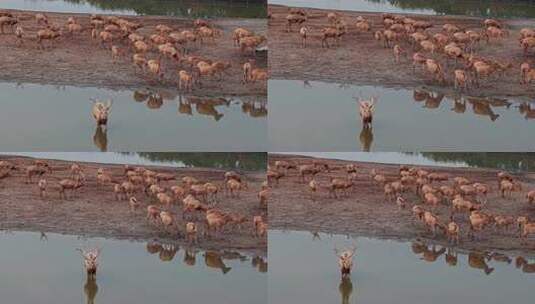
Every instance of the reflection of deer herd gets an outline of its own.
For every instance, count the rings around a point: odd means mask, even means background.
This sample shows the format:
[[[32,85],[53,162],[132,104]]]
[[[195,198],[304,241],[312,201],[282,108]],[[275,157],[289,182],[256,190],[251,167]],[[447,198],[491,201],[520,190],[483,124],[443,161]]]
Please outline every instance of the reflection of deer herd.
[[[410,17],[385,13],[372,19],[361,16],[350,18],[339,12],[320,13],[310,12],[304,9],[291,8],[285,17],[287,32],[292,33],[292,26],[301,26],[295,38],[300,41],[301,47],[305,48],[311,46],[307,41],[312,39],[321,41],[321,47],[340,46],[345,35],[354,34],[351,39],[356,38],[356,42],[346,39],[345,43],[356,43],[367,35],[375,39],[385,48],[391,48],[395,64],[411,63],[414,71],[418,68],[441,84],[453,83],[457,90],[467,90],[472,86],[479,86],[482,80],[492,78],[501,80],[505,77],[514,78],[527,85],[535,79],[535,69],[531,68],[530,62],[527,57],[529,53],[535,46],[535,29],[524,28],[511,35],[505,24],[497,19],[484,19],[479,27],[469,28],[450,23],[437,25],[416,16]],[[487,49],[499,49],[504,43],[510,44],[512,40],[507,40],[510,35],[518,36],[517,42],[526,59],[521,62],[514,62],[511,57],[498,59],[488,56],[480,55],[481,51]],[[322,25],[310,23],[314,20],[326,20]],[[284,17],[267,14],[270,19]],[[516,68],[515,77],[511,74]],[[369,52],[370,56],[373,56],[373,52]]]
[[[456,113],[462,114],[467,112],[467,106],[470,106],[474,114],[480,116],[488,117],[492,122],[499,118],[500,114],[495,113],[495,109],[502,108],[511,109],[513,102],[502,99],[483,98],[462,96],[446,96],[445,94],[419,89],[413,91],[413,100],[416,102],[422,102],[425,109],[438,109],[443,101],[450,101],[452,105],[451,110]],[[524,116],[526,120],[535,119],[535,109],[532,108],[532,104],[528,102],[523,102],[513,108],[518,109],[518,113]]]
[[[444,261],[450,266],[457,266],[458,264],[459,255],[455,249],[451,247],[447,248],[434,245],[428,245],[421,241],[417,241],[412,243],[411,249],[414,254],[421,256],[421,259],[427,262],[436,262],[440,256],[444,255]],[[512,258],[505,254],[497,252],[470,251],[468,254],[468,266],[472,268],[481,270],[487,275],[491,274],[495,268],[488,264],[491,262],[498,262],[510,264],[513,262]],[[515,259],[515,266],[523,272],[526,273],[535,273],[535,263],[530,263],[523,256],[517,256]]]
[[[524,190],[523,183],[507,172],[498,172],[496,179],[496,186],[459,176],[451,176],[447,173],[434,172],[415,167],[401,166],[397,175],[386,175],[373,169],[365,173],[354,164],[348,164],[343,167],[333,167],[322,161],[315,160],[307,164],[298,164],[293,162],[280,160],[268,169],[268,181],[270,185],[277,186],[280,180],[290,178],[292,174],[303,183],[308,182],[307,187],[313,198],[324,193],[330,198],[336,199],[357,195],[360,190],[354,188],[357,181],[367,180],[371,186],[383,193],[386,202],[399,209],[398,213],[412,212],[416,225],[422,225],[435,237],[442,233],[450,243],[458,244],[465,235],[476,241],[487,234],[496,234],[513,237],[518,236],[525,242],[528,236],[535,235],[535,222],[531,221],[526,211],[520,211],[524,214],[508,214],[504,211],[491,213],[492,207],[500,207],[489,195],[500,195],[502,199],[515,201],[521,199],[517,204],[526,204],[526,209],[535,203],[535,190]],[[320,182],[317,177],[326,172],[345,172],[337,177],[332,177],[327,181]]]
[[[197,114],[211,117],[218,122],[224,115],[218,108],[223,107],[229,107],[232,102],[236,102],[236,100],[232,98],[214,97],[208,97],[186,96],[178,95],[178,114],[193,115],[194,113],[193,109],[195,109]],[[133,94],[133,99],[137,102],[141,103],[145,102],[148,109],[157,109],[161,108],[166,100],[174,100],[175,96],[168,93],[162,93],[145,90],[136,90]],[[246,114],[254,118],[263,117],[267,116],[267,102],[253,99],[247,100],[243,97],[238,100],[241,104],[242,113]]]
[[[226,265],[225,260],[238,260],[242,262],[247,260],[248,258],[238,252],[232,252],[224,251],[220,252],[211,250],[203,253],[205,265],[210,268],[219,270],[224,274],[228,273],[232,268]],[[150,242],[146,244],[146,249],[149,254],[158,254],[160,260],[164,262],[172,261],[175,257],[180,248],[178,245],[170,244],[162,244],[154,242]],[[188,247],[184,247],[183,261],[186,266],[196,266],[197,260],[198,250]],[[265,258],[260,256],[254,256],[251,260],[251,265],[260,272],[267,272],[267,262]]]
[[[156,81],[168,80],[176,83],[180,91],[190,92],[196,86],[201,87],[203,79],[223,80],[230,73],[243,74],[243,84],[267,80],[267,70],[256,67],[253,59],[243,60],[242,71],[232,71],[232,67],[230,62],[216,58],[207,58],[191,52],[198,52],[204,48],[212,48],[217,47],[218,41],[223,35],[222,31],[206,20],[198,19],[192,22],[192,26],[179,29],[165,24],[158,24],[150,29],[138,19],[133,21],[123,17],[92,15],[88,23],[82,18],[69,17],[65,24],[54,23],[51,18],[42,13],[38,13],[31,17],[26,14],[18,14],[5,11],[0,13],[0,25],[1,33],[5,35],[5,29],[9,28],[16,38],[18,47],[25,47],[31,38],[35,38],[39,46],[44,49],[44,40],[53,42],[64,37],[72,40],[85,32],[91,32],[83,37],[89,41],[100,41],[100,46],[110,50],[110,55],[115,63],[122,62],[129,57],[133,67],[147,73]],[[245,28],[236,28],[228,37],[239,50],[236,56],[245,56],[254,55],[257,48],[266,41],[265,37]]]
[[[229,233],[249,231],[258,238],[266,237],[267,221],[261,214],[265,212],[267,205],[267,191],[264,186],[257,194],[258,200],[255,215],[243,214],[243,210],[231,211],[223,209],[222,201],[239,199],[242,192],[250,191],[244,176],[234,171],[227,171],[220,180],[202,181],[187,175],[179,177],[174,173],[153,171],[142,167],[132,167],[125,164],[122,176],[113,175],[104,168],[99,168],[94,178],[97,187],[109,193],[110,202],[115,201],[119,204],[128,204],[132,213],[139,213],[146,209],[146,220],[153,227],[176,238],[184,238],[190,243],[197,243],[200,235],[207,238],[220,238]],[[0,164],[0,179],[8,179],[23,178],[29,189],[34,187],[42,200],[51,200],[53,191],[57,193],[60,200],[77,199],[79,189],[89,186],[83,166],[75,163],[66,168],[53,168],[46,160],[34,160],[32,164],[23,167],[4,159]],[[220,194],[223,190],[226,196],[222,199]],[[68,172],[67,176],[60,172]]]

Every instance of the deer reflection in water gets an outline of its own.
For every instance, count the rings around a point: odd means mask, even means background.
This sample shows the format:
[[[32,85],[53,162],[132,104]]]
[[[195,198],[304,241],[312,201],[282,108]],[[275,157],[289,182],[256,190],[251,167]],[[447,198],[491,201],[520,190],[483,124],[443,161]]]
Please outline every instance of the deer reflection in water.
[[[429,94],[427,91],[419,90],[414,90],[413,93],[413,98],[415,102],[421,102],[426,100]]]
[[[520,114],[524,115],[524,118],[527,120],[535,119],[535,109],[532,109],[531,104],[532,103],[524,102],[518,107],[519,109]]]
[[[84,286],[84,291],[86,298],[86,303],[89,304],[94,304],[95,302],[95,298],[98,292],[98,286],[96,282],[96,277],[94,276],[87,276],[86,282]]]
[[[494,270],[495,269],[491,267],[490,268],[485,259],[487,257],[484,253],[476,252],[475,253],[474,251],[469,253],[468,258],[469,266],[476,269],[479,269],[483,270],[486,275],[487,275],[491,274]]]
[[[189,266],[194,266],[196,263],[196,258],[197,252],[195,249],[191,249],[187,248],[189,249],[185,249],[184,254],[184,259],[183,257],[184,264],[188,265]]]
[[[155,254],[160,252],[162,248],[163,247],[159,244],[155,242],[148,242],[146,246],[146,249],[149,254]]]
[[[491,106],[488,101],[489,100],[473,98],[468,98],[468,102],[472,105],[472,109],[474,113],[474,114],[482,116],[487,116],[492,120],[490,121],[494,121],[501,115],[494,113],[494,112]]]
[[[314,241],[321,241],[321,237],[319,233],[320,232],[315,231],[313,232],[311,232],[313,242]]]
[[[176,254],[179,250],[179,246],[178,245],[170,244],[161,244],[154,242],[148,242],[146,246],[146,249],[149,254],[154,254],[159,253],[159,259],[164,262],[168,262],[173,260]]]
[[[414,242],[411,244],[411,248],[413,252],[417,255],[422,255],[421,259],[428,262],[435,262],[440,256],[446,252],[446,248],[442,247],[441,249],[437,250],[435,245],[428,246],[427,244],[417,241],[419,242]]]
[[[435,262],[440,256],[446,252],[446,248],[442,247],[441,249],[437,250],[435,245],[432,245],[431,248],[424,251],[422,256],[422,260],[429,262]]]
[[[421,102],[425,101],[424,106],[422,107],[429,109],[434,109],[439,108],[439,107],[445,96],[445,95],[441,93],[437,93],[419,89],[417,89],[413,91],[413,100],[416,102]]]
[[[165,262],[169,262],[173,260],[176,254],[179,250],[179,247],[171,244],[163,244],[162,246],[161,244],[161,249],[159,255],[160,260]]]
[[[103,128],[102,126],[97,126],[93,138],[93,142],[96,147],[102,152],[106,152],[107,150],[108,141],[107,134],[107,128]]]
[[[145,102],[151,94],[149,90],[148,89],[146,90],[138,90],[134,91],[133,95],[133,99],[137,102]]]
[[[162,107],[163,103],[163,96],[159,93],[152,93],[154,94],[150,94],[147,101],[147,107],[150,109],[158,109]]]
[[[146,104],[147,108],[152,109],[160,109],[164,102],[164,93],[156,92],[151,91],[150,89],[145,89],[147,90],[138,90],[134,91],[133,96],[134,101],[141,103],[146,101]],[[173,96],[165,96],[168,97],[173,98]],[[170,94],[165,94],[168,95]]]
[[[267,260],[263,257],[259,256],[256,256],[252,258],[251,262],[253,267],[257,269],[260,273],[267,273],[268,269],[268,264]]]
[[[501,262],[505,263],[510,264],[512,263],[512,259],[508,256],[507,255],[495,252],[491,254],[490,253],[489,259],[499,262]]]
[[[229,107],[231,102],[231,99],[219,98],[211,98],[204,99],[196,97],[189,97],[187,101],[191,104],[194,104],[197,112],[199,114],[213,117],[215,121],[218,121],[225,115],[217,111],[216,107],[220,106],[224,106]]]
[[[412,252],[417,255],[422,255],[421,259],[430,262],[435,262],[441,255],[445,253],[445,263],[450,266],[458,266],[458,254],[455,248],[448,247],[447,249],[444,247],[439,250],[437,250],[435,245],[429,246],[421,241],[416,241],[411,244]],[[470,251],[468,254],[468,263],[469,267],[483,271],[486,275],[490,275],[495,269],[487,263],[491,261],[505,263],[509,266],[512,262],[512,259],[505,254],[497,252],[490,252]],[[526,273],[535,273],[535,263],[529,264],[527,260],[520,256],[515,259],[516,268],[520,269]]]
[[[369,152],[371,151],[371,147],[373,143],[374,138],[373,131],[373,126],[369,125],[363,125],[363,126],[360,133],[359,138],[361,145],[361,150],[364,152]]]
[[[521,256],[520,256],[516,258],[515,263],[517,268],[522,270],[525,273],[535,273],[535,263],[528,263],[528,261],[524,258]]]
[[[450,109],[456,113],[461,114],[462,114],[466,112],[466,101],[464,98],[460,97],[455,97],[454,100],[454,105],[452,109]]]
[[[465,113],[467,108],[467,102],[471,105],[474,115],[489,117],[491,121],[496,121],[500,116],[500,114],[495,113],[495,109],[501,107],[509,110],[513,103],[504,99],[492,98],[485,98],[469,97],[456,94],[452,96],[447,96],[441,93],[437,93],[421,89],[413,90],[413,100],[416,102],[421,102],[425,101],[424,108],[429,109],[436,109],[440,107],[441,102],[445,99],[451,99],[453,103],[452,111],[459,114]],[[529,103],[523,103],[518,107],[521,114],[525,115],[525,119],[535,119],[535,110],[531,110]]]
[[[224,274],[228,273],[232,268],[225,265],[220,253],[213,251],[206,251],[204,254],[205,259],[205,263],[207,267],[216,269],[220,270]]]
[[[458,262],[458,256],[456,251],[452,248],[448,248],[446,253],[445,258],[446,263],[450,266],[456,266]]]
[[[254,118],[261,117],[266,117],[268,113],[266,105],[266,102],[258,101],[260,102],[252,101],[244,101],[242,104],[242,112],[249,115],[249,116]]]
[[[426,98],[425,101],[424,108],[431,109],[435,109],[439,108],[441,103],[443,100],[445,96],[446,95],[439,93],[435,93],[432,92],[428,93]]]
[[[350,304],[351,302],[351,295],[353,291],[353,286],[350,276],[345,276],[347,277],[342,277],[342,278],[338,287],[338,289],[340,293],[341,299],[341,303],[344,304]]]
[[[193,115],[192,107],[187,98],[184,102],[184,97],[183,99],[182,95],[179,95],[178,108],[178,113],[181,114],[185,114],[191,116]]]

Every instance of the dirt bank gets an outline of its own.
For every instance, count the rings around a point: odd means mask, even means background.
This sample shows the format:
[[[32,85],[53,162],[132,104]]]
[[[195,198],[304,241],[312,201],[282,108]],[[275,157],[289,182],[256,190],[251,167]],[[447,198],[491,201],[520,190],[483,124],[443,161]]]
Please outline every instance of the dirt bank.
[[[34,161],[30,158],[0,156],[0,160],[9,160],[22,169],[11,171],[11,176],[0,180],[0,229],[5,230],[37,231],[86,236],[161,242],[183,245],[186,240],[164,231],[146,220],[146,205],[156,203],[142,193],[134,194],[141,203],[140,207],[132,211],[127,201],[115,201],[112,184],[97,186],[95,177],[98,168],[104,168],[117,182],[125,179],[122,165],[115,165],[91,163],[81,163],[86,177],[86,184],[74,198],[70,197],[66,200],[60,200],[57,188],[59,180],[69,177],[71,162],[49,160],[53,172],[44,176],[48,183],[48,196],[44,199],[40,199],[35,179],[34,184],[25,184],[25,167]],[[228,229],[220,236],[204,237],[200,235],[198,246],[203,249],[226,249],[252,251],[261,253],[266,251],[266,239],[252,237],[252,215],[262,215],[266,218],[266,211],[259,207],[257,195],[264,176],[264,172],[245,172],[245,177],[249,184],[249,189],[242,192],[240,197],[229,197],[221,190],[217,207],[224,211],[246,216],[248,220],[241,229],[234,228]],[[197,168],[146,167],[146,168],[159,172],[175,173],[178,179],[186,175],[194,177],[202,181],[210,181],[222,186],[224,170]],[[182,206],[176,203],[170,208],[160,207],[169,209],[176,214],[180,231],[184,231],[185,222],[182,218]],[[181,181],[164,182],[164,186],[170,186]]]
[[[90,39],[91,28],[88,14],[47,13],[50,23],[61,26],[66,24],[68,17],[73,16],[83,26],[83,31],[71,37],[68,33],[53,42],[45,41],[46,49],[39,49],[36,38],[36,33],[41,27],[37,26],[34,16],[35,12],[26,11],[2,10],[11,12],[18,18],[25,32],[25,37],[22,44],[18,45],[16,38],[6,26],[6,34],[0,36],[0,67],[0,80],[9,82],[80,86],[85,87],[103,87],[113,89],[140,89],[149,86],[155,90],[162,89],[177,89],[177,73],[179,69],[190,69],[184,64],[178,64],[167,59],[162,62],[165,79],[158,81],[147,72],[142,72],[135,68],[131,59],[133,52],[127,41],[113,42],[121,47],[126,52],[114,64],[108,45],[105,49],[97,42]],[[256,58],[258,66],[265,66],[268,62],[264,56],[241,55],[231,38],[231,32],[239,26],[263,34],[267,31],[265,19],[215,19],[211,21],[215,27],[222,31],[222,35],[217,39],[216,43],[208,42],[199,47],[199,44],[189,46],[189,55],[194,55],[213,60],[228,61],[232,65],[223,81],[211,80],[203,80],[203,87],[194,89],[193,94],[204,96],[242,95],[255,96],[264,96],[266,92],[266,83],[242,85],[241,65],[249,59]],[[147,37],[154,33],[156,24],[164,24],[178,30],[193,29],[193,20],[154,16],[145,16],[135,17],[129,16],[124,18],[145,25],[137,32]],[[147,55],[148,59],[159,57],[154,50]]]
[[[410,210],[415,203],[421,203],[419,198],[411,190],[402,194],[409,203],[409,207],[400,211],[394,202],[386,202],[382,187],[372,182],[369,173],[372,168],[385,175],[390,182],[399,176],[399,165],[352,162],[327,159],[320,159],[332,168],[331,172],[321,172],[315,178],[322,186],[329,182],[331,177],[346,177],[345,164],[352,163],[358,165],[358,175],[352,192],[347,197],[330,198],[327,191],[323,188],[314,196],[308,187],[309,176],[306,184],[301,182],[295,170],[290,170],[287,176],[281,179],[279,186],[274,186],[269,208],[270,228],[353,235],[401,240],[410,240],[421,239],[447,246],[447,239],[440,234],[434,239],[421,223],[414,220]],[[490,186],[487,205],[484,210],[493,214],[514,215],[528,215],[531,219],[535,218],[535,205],[530,208],[525,198],[526,190],[535,188],[535,174],[519,174],[514,177],[522,182],[524,187],[522,195],[516,193],[513,199],[503,199],[498,193],[496,170],[435,167],[419,166],[432,171],[448,173],[451,178],[447,184],[452,184],[451,177],[464,176],[473,181],[483,182]],[[522,252],[533,255],[535,248],[535,239],[522,244],[516,231],[512,229],[508,232],[495,232],[493,228],[488,228],[474,241],[467,235],[469,228],[467,214],[456,214],[456,220],[461,226],[461,242],[459,246],[461,250],[493,250]],[[269,154],[269,163],[272,167],[276,160],[284,160],[300,164],[311,164],[313,159],[305,157]],[[450,213],[450,207],[443,203],[434,210],[443,223],[447,223]]]
[[[301,26],[293,26],[293,32],[286,33],[286,17],[289,7],[272,5],[268,7],[273,18],[269,20],[269,64],[271,77],[275,79],[311,80],[342,83],[347,84],[378,85],[388,87],[402,87],[412,89],[425,86],[439,92],[453,91],[453,69],[463,67],[459,62],[455,68],[452,60],[445,69],[448,83],[441,85],[420,70],[414,72],[412,68],[412,47],[405,40],[399,44],[408,52],[408,57],[402,58],[400,63],[395,63],[392,49],[383,47],[382,43],[375,40],[373,35],[375,31],[384,29],[380,13],[345,11],[338,11],[347,23],[349,32],[343,36],[340,47],[322,48],[319,36],[320,30],[329,24],[325,15],[331,10],[313,9],[306,9],[309,17],[304,24],[310,29],[310,37],[307,48],[302,48],[298,31]],[[535,86],[526,87],[520,84],[519,69],[520,64],[525,61],[535,64],[535,55],[531,54],[527,59],[518,43],[519,31],[522,27],[534,27],[535,23],[530,20],[515,20],[503,21],[511,33],[509,37],[498,42],[494,41],[487,45],[484,41],[476,50],[476,55],[514,64],[503,77],[495,77],[489,80],[483,80],[480,88],[471,88],[465,93],[472,96],[521,97],[535,97]],[[434,26],[428,31],[433,34],[442,31],[442,24],[452,23],[463,29],[482,30],[482,19],[474,17],[410,15],[414,19],[432,22]],[[370,20],[371,30],[366,33],[358,33],[355,26],[357,16],[362,16]],[[426,54],[426,56],[438,59],[442,64],[447,65],[443,54]]]

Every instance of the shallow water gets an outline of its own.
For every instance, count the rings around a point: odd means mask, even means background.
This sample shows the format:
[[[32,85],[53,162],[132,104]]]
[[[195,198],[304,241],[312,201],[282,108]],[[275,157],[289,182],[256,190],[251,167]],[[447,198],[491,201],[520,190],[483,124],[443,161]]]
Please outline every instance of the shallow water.
[[[203,99],[183,98],[170,94],[163,94],[163,101],[154,100],[136,101],[132,91],[115,91],[97,88],[59,87],[48,85],[25,84],[21,86],[9,83],[0,83],[0,101],[2,108],[0,115],[0,140],[4,152],[11,151],[200,151],[265,151],[267,136],[267,104],[263,103],[234,99]],[[91,97],[103,100],[114,99],[107,130],[97,128],[91,114]]]
[[[466,162],[453,160],[449,161],[445,160],[441,161],[436,161],[420,153],[383,152],[375,152],[371,153],[359,152],[276,152],[281,154],[300,155],[321,158],[334,159],[352,161],[394,164],[402,164],[424,166],[435,166],[458,167],[470,167]]]
[[[133,1],[111,0],[2,0],[0,3],[0,8],[56,12],[91,13],[107,13],[131,15],[161,15],[191,17],[236,17],[259,18],[265,18],[266,14],[266,6],[265,1],[259,0],[237,0],[233,1],[217,0],[176,0],[172,1],[164,0],[151,0]]]
[[[313,234],[306,232],[291,232],[269,231],[269,249],[270,269],[268,281],[268,295],[270,303],[291,303],[295,304],[324,303],[412,304],[427,303],[443,304],[452,303],[491,304],[512,303],[525,304],[533,302],[532,287],[535,282],[535,273],[526,273],[515,267],[514,257],[511,263],[486,260],[486,269],[477,252],[470,253],[472,263],[469,263],[467,254],[458,253],[456,266],[446,263],[446,252],[439,254],[443,248],[438,245],[433,253],[431,246],[425,247],[414,246],[414,250],[424,250],[427,261],[422,258],[425,254],[415,254],[411,243],[362,238],[348,239],[344,236],[329,236],[325,234],[319,234],[319,239],[314,239]],[[341,281],[336,258],[333,248],[349,248],[355,244],[357,248],[353,269],[350,280]],[[452,264],[455,259],[448,259]],[[483,268],[475,268],[476,264]]]
[[[39,233],[24,233],[0,234],[0,262],[2,269],[0,276],[0,292],[2,296],[2,302],[14,304],[39,303],[94,303],[131,303],[203,303],[218,303],[233,304],[266,303],[267,263],[259,263],[258,257],[253,267],[253,258],[235,252],[227,253],[223,256],[213,252],[205,258],[206,252],[197,252],[195,260],[184,259],[185,251],[182,247],[173,256],[174,250],[161,251],[158,245],[151,247],[157,251],[152,254],[148,252],[147,244],[123,241],[98,239],[78,239],[78,237],[47,234],[47,239],[41,239]],[[85,247],[98,246],[102,248],[99,268],[95,282],[87,282],[80,255],[75,249],[79,247]]]
[[[461,15],[487,17],[526,18],[535,16],[535,2],[531,1],[517,1],[495,0],[488,1],[466,0],[452,0],[448,1],[438,0],[427,0],[425,1],[417,0],[325,0],[269,0],[269,4],[277,4],[301,7],[310,7],[324,9],[330,9],[360,11],[375,12],[408,13],[414,13],[432,15]]]
[[[281,154],[300,155],[321,158],[334,159],[352,161],[393,164],[401,164],[421,166],[460,167],[483,168],[487,168],[521,172],[530,172],[535,171],[535,153],[496,153],[492,152],[488,153],[474,152],[429,152],[413,153],[391,152],[375,152],[371,153],[361,152],[275,152]]]
[[[534,147],[532,135],[535,131],[535,103],[527,111],[527,105],[513,101],[472,99],[464,97],[457,99],[431,92],[415,92],[404,89],[395,89],[379,87],[343,85],[320,82],[308,82],[306,86],[302,81],[284,80],[270,80],[268,90],[270,107],[269,124],[269,137],[271,151],[455,151],[490,151],[513,152],[532,151]],[[358,95],[364,98],[377,97],[374,119],[372,128],[363,128],[358,111]]]
[[[388,2],[384,1],[352,0],[338,0],[334,1],[330,0],[268,0],[268,4],[274,4],[291,6],[296,7],[307,7],[323,9],[348,10],[355,11],[378,12],[386,12],[399,13],[403,12],[425,14],[434,14],[434,10],[418,9],[410,9],[404,10]]]
[[[70,161],[115,164],[148,165],[179,167],[227,168],[228,169],[239,169],[251,171],[265,171],[267,154],[259,152],[239,153],[211,152],[204,153],[184,152],[103,152],[102,153],[96,152],[0,152],[0,154],[13,155],[31,157],[42,159],[52,159]]]

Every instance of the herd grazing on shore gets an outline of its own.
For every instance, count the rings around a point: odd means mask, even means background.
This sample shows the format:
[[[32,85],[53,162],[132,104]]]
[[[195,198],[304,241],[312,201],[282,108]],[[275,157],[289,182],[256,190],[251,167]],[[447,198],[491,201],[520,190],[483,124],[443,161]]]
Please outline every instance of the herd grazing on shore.
[[[356,181],[366,176],[371,187],[384,195],[383,200],[397,209],[400,214],[413,214],[414,225],[426,228],[433,238],[443,235],[451,244],[458,244],[464,240],[479,240],[483,232],[499,234],[519,238],[523,244],[531,236],[535,235],[535,223],[528,213],[524,214],[490,213],[489,206],[495,203],[488,199],[492,192],[506,200],[523,201],[528,207],[535,205],[535,189],[525,189],[525,185],[511,174],[504,171],[497,172],[495,186],[462,176],[453,176],[447,173],[437,172],[412,166],[400,166],[398,176],[392,177],[373,169],[366,173],[352,163],[342,167],[333,168],[318,159],[304,165],[279,159],[268,170],[267,175],[270,186],[276,187],[281,180],[289,178],[291,172],[302,182],[314,198],[324,193],[329,198],[336,199],[359,196],[355,185]],[[324,172],[345,172],[338,177],[330,177],[328,182],[321,182],[316,178]]]
[[[109,193],[108,204],[125,204],[131,212],[138,214],[146,211],[146,222],[158,231],[174,238],[183,239],[190,244],[197,244],[200,238],[219,238],[231,233],[248,231],[258,238],[265,238],[267,234],[267,219],[260,214],[267,209],[269,191],[264,183],[256,195],[257,199],[256,214],[243,214],[239,211],[226,211],[219,207],[221,201],[239,199],[243,192],[251,191],[244,175],[231,171],[225,172],[220,181],[203,181],[188,175],[180,177],[175,173],[154,171],[143,167],[124,166],[122,175],[113,174],[101,166],[94,177],[87,177],[83,165],[74,162],[67,168],[52,167],[49,161],[37,159],[28,165],[20,165],[8,160],[0,160],[0,181],[7,179],[22,179],[29,192],[34,192],[43,200],[55,200],[54,195],[59,201],[79,200],[80,189],[88,186],[88,178],[94,179],[95,187]]]
[[[336,212],[336,207],[328,207],[338,202],[358,198],[363,191],[368,195],[375,192],[375,198],[368,198],[366,204],[380,204],[387,209],[388,217],[395,216],[403,223],[406,218],[413,229],[425,228],[424,232],[418,233],[419,237],[449,244],[445,248],[435,250],[436,244],[429,248],[426,241],[413,242],[413,251],[417,254],[424,254],[423,258],[432,262],[446,252],[446,262],[453,267],[457,264],[457,251],[454,247],[477,243],[497,236],[513,243],[516,238],[522,246],[529,245],[535,235],[535,224],[529,210],[535,203],[535,189],[527,189],[527,183],[515,175],[505,171],[496,171],[495,182],[490,183],[487,176],[478,181],[475,175],[465,176],[460,172],[445,172],[416,166],[400,165],[397,172],[372,166],[365,169],[356,163],[335,164],[319,159],[310,160],[276,160],[270,163],[267,173],[268,185],[274,189],[292,184],[291,188],[310,198],[311,203]],[[511,264],[511,259],[505,255],[497,252],[488,253],[478,250],[469,253],[469,265],[474,268],[483,269],[488,276],[493,270],[485,260],[506,261]],[[350,275],[357,246],[343,250],[335,249],[342,278]],[[517,268],[527,273],[535,272],[535,264],[530,264],[523,256],[518,256],[515,263]],[[509,201],[523,208],[508,212],[506,208],[501,207],[502,201]],[[345,208],[352,208],[344,203]]]
[[[452,83],[457,91],[466,91],[472,88],[478,88],[485,79],[494,78],[499,79],[517,77],[519,82],[527,86],[535,79],[535,70],[530,60],[535,43],[535,29],[528,28],[512,31],[505,22],[495,19],[486,19],[481,21],[480,27],[473,28],[453,23],[448,20],[443,24],[436,24],[420,16],[409,16],[398,14],[383,13],[369,18],[364,16],[350,17],[335,11],[324,13],[298,8],[290,8],[285,17],[286,31],[290,35],[294,35],[302,48],[316,47],[310,40],[319,41],[322,48],[338,47],[342,44],[358,44],[366,35],[385,48],[391,49],[393,64],[411,64],[414,74],[418,68],[428,77],[440,84]],[[512,40],[505,40],[512,35],[516,35],[518,46],[524,54],[524,62],[516,63],[511,57],[498,59],[487,55],[481,55],[481,50],[509,46]],[[320,24],[312,24],[310,20],[325,20]],[[273,19],[276,15],[268,14],[268,18]],[[369,52],[366,56],[373,56],[373,52]],[[350,38],[344,37],[349,34],[353,34]],[[516,77],[512,72],[517,69]]]
[[[242,63],[241,72],[231,70],[231,62],[215,58],[203,57],[195,53],[204,48],[217,48],[219,42],[227,34],[207,20],[201,19],[192,20],[191,25],[180,28],[165,24],[158,24],[150,27],[141,23],[140,18],[133,21],[123,17],[113,16],[91,15],[88,23],[85,17],[70,16],[64,24],[56,22],[43,13],[37,13],[29,20],[27,14],[19,14],[15,12],[0,11],[0,30],[2,35],[12,34],[15,38],[17,47],[24,48],[30,47],[29,42],[35,41],[38,48],[43,50],[56,48],[54,42],[60,39],[72,40],[77,36],[108,50],[114,63],[124,63],[130,61],[133,68],[143,73],[153,82],[161,82],[166,79],[176,84],[180,92],[191,92],[195,87],[202,88],[203,80],[211,80],[224,81],[228,73],[241,73],[243,85],[267,81],[267,70],[256,66],[255,55],[257,48],[266,43],[266,37],[246,28],[237,27],[229,35],[236,49],[236,55]]]

